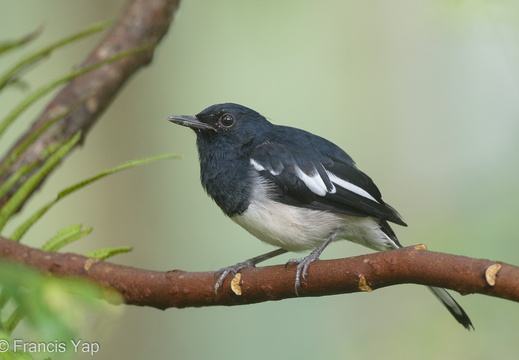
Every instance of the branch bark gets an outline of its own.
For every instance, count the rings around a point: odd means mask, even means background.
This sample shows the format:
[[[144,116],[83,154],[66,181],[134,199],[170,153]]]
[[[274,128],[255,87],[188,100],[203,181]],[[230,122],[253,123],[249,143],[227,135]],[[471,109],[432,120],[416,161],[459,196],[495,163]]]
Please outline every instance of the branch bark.
[[[118,92],[137,70],[151,62],[155,48],[169,28],[173,15],[179,4],[179,0],[133,0],[128,2],[116,23],[105,37],[90,54],[81,66],[87,66],[97,63],[129,50],[147,46],[148,50],[139,52],[78,77],[66,85],[55,97],[27,131],[17,142],[6,155],[2,163],[9,159],[14,148],[21,143],[35,131],[51,120],[73,108],[64,118],[54,124],[37,139],[19,158],[8,170],[0,181],[2,182],[23,166],[29,164],[42,164],[43,160],[42,153],[50,146],[61,143],[80,130],[84,138],[96,121],[115,98]],[[23,178],[13,187],[11,192],[8,196],[12,195],[27,178]],[[0,207],[6,202],[7,198],[0,199]]]
[[[152,307],[160,309],[225,305],[241,305],[296,297],[294,290],[295,269],[282,265],[243,269],[240,280],[231,291],[231,278],[227,278],[218,293],[214,294],[215,272],[188,272],[177,270],[161,272],[141,269],[99,261],[75,254],[44,252],[0,237],[0,258],[28,265],[53,275],[80,277],[113,289],[120,293],[127,304]],[[418,246],[342,259],[317,261],[311,265],[307,280],[299,291],[299,297],[312,297],[374,290],[392,285],[409,283],[443,287],[465,294],[479,293],[519,302],[519,267],[503,263],[423,250]],[[236,295],[237,290],[241,290],[241,295]]]

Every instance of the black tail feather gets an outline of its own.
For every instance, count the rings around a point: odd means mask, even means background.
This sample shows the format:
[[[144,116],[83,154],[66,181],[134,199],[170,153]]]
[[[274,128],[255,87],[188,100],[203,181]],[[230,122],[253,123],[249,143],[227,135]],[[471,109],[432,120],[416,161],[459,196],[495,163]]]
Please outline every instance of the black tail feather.
[[[474,330],[474,327],[470,319],[466,313],[463,309],[445,289],[436,287],[428,287],[431,291],[443,304],[459,323],[463,325],[467,330]]]

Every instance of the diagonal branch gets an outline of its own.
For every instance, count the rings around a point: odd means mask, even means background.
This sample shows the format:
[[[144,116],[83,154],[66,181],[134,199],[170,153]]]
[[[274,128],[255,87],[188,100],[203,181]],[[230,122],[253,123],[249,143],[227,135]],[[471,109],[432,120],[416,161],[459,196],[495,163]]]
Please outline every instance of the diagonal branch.
[[[98,69],[78,77],[66,85],[54,98],[43,112],[26,132],[11,149],[4,158],[3,162],[10,158],[13,150],[33,133],[40,128],[60,115],[66,114],[62,119],[51,126],[29,147],[25,151],[8,170],[0,182],[4,180],[23,166],[29,164],[42,164],[44,160],[42,153],[51,146],[61,143],[79,131],[85,136],[96,121],[115,98],[118,92],[137,70],[151,62],[154,50],[168,29],[175,11],[179,5],[179,0],[130,0],[114,26],[83,63],[84,67],[94,64],[133,49],[148,47],[147,51],[141,51],[115,62],[107,64]],[[23,178],[12,188],[11,195],[27,179]],[[0,206],[4,204],[7,199],[0,199]]]
[[[113,289],[120,293],[127,304],[152,307],[160,309],[222,305],[241,305],[296,297],[294,290],[294,269],[281,265],[241,270],[241,279],[231,292],[231,279],[227,278],[218,294],[214,293],[215,276],[213,272],[186,272],[179,270],[159,272],[118,265],[68,253],[52,253],[34,249],[0,237],[0,258],[28,265],[54,275],[80,277]],[[311,297],[373,290],[392,285],[410,283],[444,287],[465,294],[477,293],[519,301],[519,267],[492,261],[421,250],[423,247],[418,246],[342,259],[317,261],[311,265],[307,281],[299,292],[300,297]],[[237,290],[241,290],[241,295],[236,294]]]

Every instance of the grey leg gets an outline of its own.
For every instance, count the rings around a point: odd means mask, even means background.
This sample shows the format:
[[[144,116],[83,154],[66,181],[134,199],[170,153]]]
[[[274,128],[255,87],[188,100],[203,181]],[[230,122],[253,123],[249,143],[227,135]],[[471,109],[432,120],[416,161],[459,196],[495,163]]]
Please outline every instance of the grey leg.
[[[280,248],[279,249],[257,256],[235,265],[223,268],[216,272],[215,274],[218,278],[215,285],[215,293],[216,293],[226,277],[230,272],[234,277],[241,269],[249,267],[255,267],[258,263],[262,262],[279,255],[283,254],[287,252],[287,250]]]

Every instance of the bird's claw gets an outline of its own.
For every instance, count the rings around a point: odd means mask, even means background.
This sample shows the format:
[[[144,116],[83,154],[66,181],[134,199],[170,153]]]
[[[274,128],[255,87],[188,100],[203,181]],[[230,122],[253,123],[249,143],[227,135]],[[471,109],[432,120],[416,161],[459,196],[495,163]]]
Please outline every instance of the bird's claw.
[[[301,286],[301,279],[305,281],[308,274],[308,269],[311,263],[319,259],[317,255],[311,254],[305,257],[296,259],[291,259],[286,263],[285,268],[297,264],[296,270],[296,274],[294,288],[296,295],[299,296],[298,290]]]
[[[219,288],[222,286],[223,282],[227,276],[227,275],[232,274],[233,278],[241,269],[249,267],[255,267],[255,265],[252,261],[248,260],[247,261],[236,264],[235,265],[223,268],[215,272],[215,277],[218,277],[215,284],[214,289],[216,295],[217,293]]]

